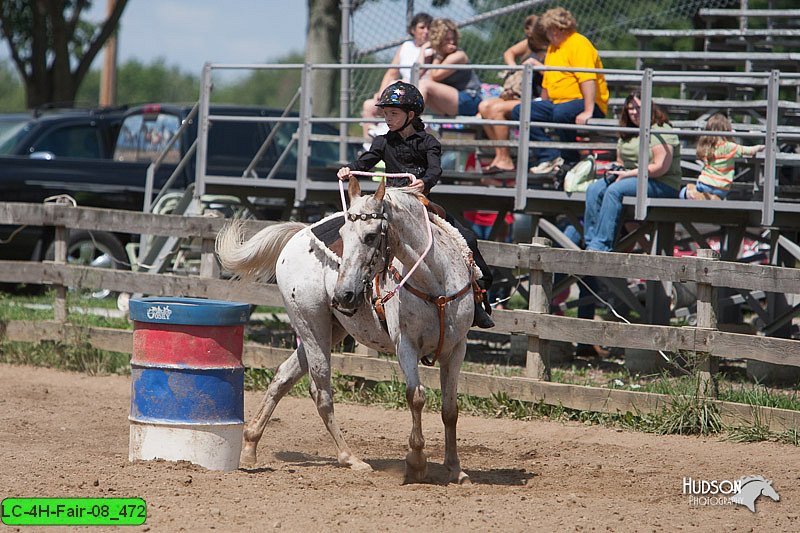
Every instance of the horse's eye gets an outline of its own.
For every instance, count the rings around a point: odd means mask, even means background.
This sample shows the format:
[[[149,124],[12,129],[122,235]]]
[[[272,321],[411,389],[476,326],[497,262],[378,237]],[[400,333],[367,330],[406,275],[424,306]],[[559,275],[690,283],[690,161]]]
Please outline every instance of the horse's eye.
[[[364,243],[369,246],[372,246],[376,244],[378,238],[378,234],[376,233],[369,233],[364,236]]]

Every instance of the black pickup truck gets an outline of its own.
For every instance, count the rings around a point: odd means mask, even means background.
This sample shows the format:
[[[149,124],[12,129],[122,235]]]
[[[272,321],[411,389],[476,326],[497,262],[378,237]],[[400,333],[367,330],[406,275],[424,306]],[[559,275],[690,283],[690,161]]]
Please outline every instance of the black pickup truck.
[[[191,111],[192,105],[166,104],[149,104],[125,109],[76,110],[29,117],[0,129],[0,201],[40,203],[53,196],[67,194],[82,206],[142,211],[147,169],[176,133]],[[215,121],[209,130],[207,172],[216,175],[240,176],[269,134],[275,122],[237,122]],[[124,269],[128,261],[124,246],[131,236],[97,230],[90,233],[82,231],[71,232],[68,247],[68,261]],[[41,260],[52,254],[52,231],[45,228],[0,226],[0,259]],[[308,174],[316,179],[333,179],[339,146],[331,142],[312,142]],[[191,121],[181,137],[172,145],[155,177],[155,192],[160,189],[192,144],[197,134],[196,121]],[[268,174],[296,130],[296,124],[283,123],[255,170],[261,176]],[[211,105],[211,113],[242,116],[280,116],[281,110],[251,107]],[[170,188],[182,190],[195,179],[195,161],[193,156]],[[295,179],[296,154],[289,153],[274,177],[278,179]],[[335,134],[339,131],[326,124],[314,124],[314,133]],[[273,207],[255,215],[273,219],[277,210]]]

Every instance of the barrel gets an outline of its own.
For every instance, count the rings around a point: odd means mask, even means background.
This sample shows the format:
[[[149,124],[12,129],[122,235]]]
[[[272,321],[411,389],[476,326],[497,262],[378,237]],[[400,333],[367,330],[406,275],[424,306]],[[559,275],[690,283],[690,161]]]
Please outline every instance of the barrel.
[[[131,393],[129,457],[130,461],[160,459],[173,461],[186,460],[212,470],[237,470],[242,443],[244,372],[242,364],[243,330],[249,316],[249,304],[193,298],[141,298],[130,300],[130,317],[134,322],[133,345],[131,364]]]

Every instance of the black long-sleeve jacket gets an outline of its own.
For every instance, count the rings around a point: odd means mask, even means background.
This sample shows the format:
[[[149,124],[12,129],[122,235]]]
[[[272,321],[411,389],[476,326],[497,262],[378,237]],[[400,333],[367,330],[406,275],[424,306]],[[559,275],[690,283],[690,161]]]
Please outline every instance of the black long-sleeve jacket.
[[[348,165],[351,170],[360,171],[367,171],[371,169],[380,161],[384,160],[387,173],[411,173],[424,182],[426,195],[437,183],[442,173],[441,164],[441,145],[436,138],[424,131],[418,131],[404,139],[396,132],[391,131],[375,138],[369,150],[365,152],[355,161]],[[389,178],[386,186],[395,187],[409,186],[410,180],[406,178]]]

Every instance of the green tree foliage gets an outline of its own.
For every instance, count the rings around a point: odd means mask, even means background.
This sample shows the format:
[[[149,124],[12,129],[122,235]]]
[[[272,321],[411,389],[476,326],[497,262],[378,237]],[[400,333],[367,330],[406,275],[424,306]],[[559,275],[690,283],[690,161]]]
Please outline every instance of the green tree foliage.
[[[151,102],[192,102],[197,100],[199,96],[199,80],[197,76],[181,72],[178,66],[168,66],[162,57],[149,64],[144,64],[137,60],[130,60],[119,66],[117,70],[117,99],[119,103],[132,104]],[[100,84],[100,70],[92,70],[87,76],[78,93],[77,102],[96,106],[99,100]]]
[[[67,105],[73,102],[83,79],[88,73],[91,65],[105,43],[117,28],[119,20],[128,0],[116,0],[113,9],[106,20],[100,24],[93,24],[82,18],[82,14],[91,7],[91,0],[0,0],[0,30],[9,47],[12,60],[22,80],[25,90],[27,107],[32,108],[50,102],[56,102]]]
[[[17,74],[11,65],[5,60],[0,63],[0,112],[17,112],[25,110],[25,94]]]
[[[216,85],[212,94],[212,101],[222,103],[233,103],[245,105],[260,105],[279,108],[285,108],[291,100],[299,86],[301,73],[299,69],[289,70],[258,70],[243,78],[235,81]],[[287,64],[302,64],[304,59],[301,53],[293,53],[277,62]],[[296,111],[299,107],[299,101],[293,106]]]

